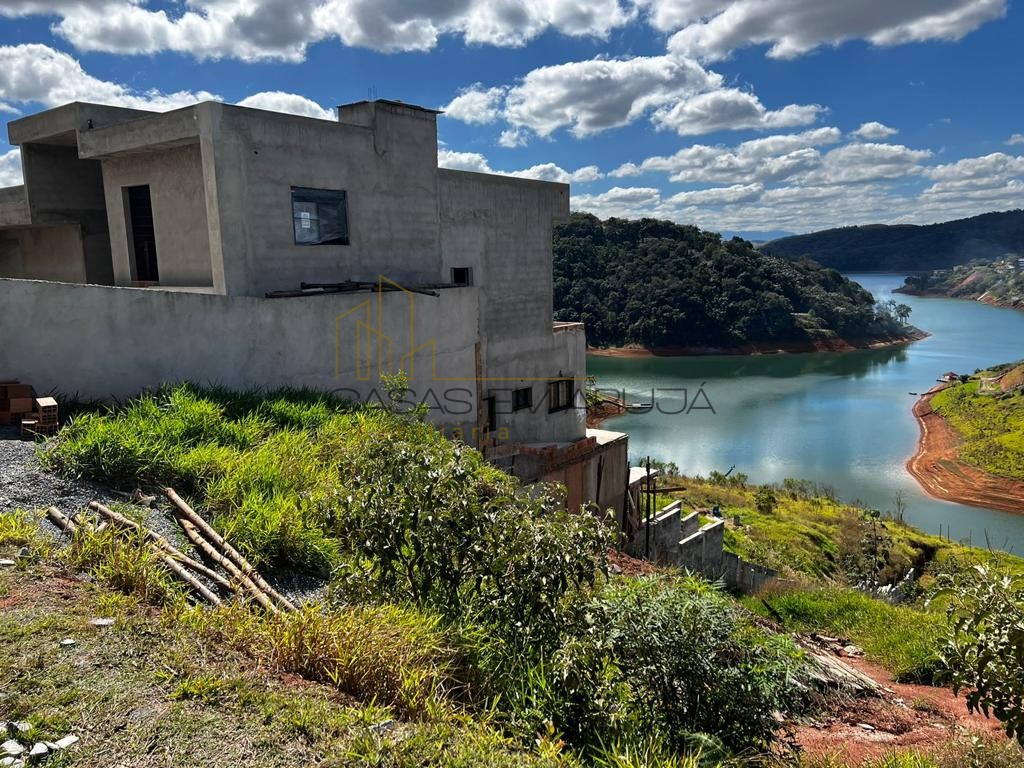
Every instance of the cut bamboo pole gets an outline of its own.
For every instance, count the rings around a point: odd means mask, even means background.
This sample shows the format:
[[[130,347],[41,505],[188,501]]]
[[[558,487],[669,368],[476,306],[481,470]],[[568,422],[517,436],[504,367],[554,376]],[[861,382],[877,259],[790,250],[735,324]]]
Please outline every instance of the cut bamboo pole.
[[[218,586],[228,591],[234,591],[231,583],[220,574],[194,559],[187,556],[179,550],[164,537],[151,530],[95,501],[89,503],[89,508],[104,516],[114,524],[143,534],[159,550],[190,569],[209,579]]]
[[[163,563],[180,579],[187,583],[190,587],[210,604],[215,607],[221,604],[220,598],[216,595],[184,568],[170,555],[162,552],[160,556]]]
[[[213,606],[221,604],[219,598],[178,564],[168,553],[159,552],[161,559],[174,575],[185,582]],[[68,533],[73,534],[78,530],[79,526],[53,505],[47,511],[47,517],[56,525]],[[83,523],[81,527],[92,526],[88,523]],[[151,544],[155,550],[159,550],[155,545]]]
[[[295,605],[275,590],[272,586],[263,579],[255,568],[199,515],[171,488],[165,488],[165,494],[181,515],[200,531],[204,537],[245,575],[282,608],[288,611],[296,610]]]
[[[50,506],[47,511],[47,518],[63,531],[73,535],[77,530],[77,525],[71,519],[66,516],[55,506]]]
[[[191,542],[211,560],[219,565],[251,596],[263,607],[272,613],[279,613],[278,608],[268,594],[262,590],[224,554],[219,551],[208,541],[203,537],[197,528],[188,520],[178,517],[177,521]]]

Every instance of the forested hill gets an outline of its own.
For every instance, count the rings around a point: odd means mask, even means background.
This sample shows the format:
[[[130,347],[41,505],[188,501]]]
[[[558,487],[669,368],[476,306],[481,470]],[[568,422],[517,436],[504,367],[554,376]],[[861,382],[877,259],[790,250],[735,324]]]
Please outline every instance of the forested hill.
[[[980,258],[998,258],[1007,253],[1024,252],[1024,209],[1004,212],[989,213],[969,218],[924,226],[908,225],[877,225],[839,228],[778,239],[760,247],[763,252],[790,258],[809,257],[827,266],[846,271],[875,271],[926,270],[946,268]]]
[[[727,348],[767,342],[799,343],[835,340],[882,340],[906,335],[908,329],[895,319],[895,306],[877,306],[871,294],[836,271],[807,260],[792,261],[760,253],[749,242],[736,238],[725,242],[718,234],[666,221],[609,219],[603,222],[591,214],[573,213],[569,222],[555,229],[554,287],[556,319],[586,322],[588,343],[593,346],[614,347],[633,345],[649,348],[701,347]]]

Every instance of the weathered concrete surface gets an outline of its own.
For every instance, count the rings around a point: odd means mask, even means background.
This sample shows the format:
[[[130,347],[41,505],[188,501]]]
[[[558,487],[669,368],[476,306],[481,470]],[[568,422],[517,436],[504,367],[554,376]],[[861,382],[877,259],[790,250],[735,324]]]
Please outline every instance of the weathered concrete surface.
[[[87,282],[88,274],[81,231],[77,223],[41,227],[12,229],[0,232],[0,274],[14,278],[82,283]]]
[[[68,254],[76,262],[78,249],[84,254],[86,276],[83,281],[104,284],[112,284],[113,278],[101,165],[97,161],[79,159],[75,145],[23,143],[21,149],[26,195],[30,220],[33,226],[45,226],[57,224],[78,224],[81,243],[79,248]],[[53,253],[22,253],[26,264],[36,258],[51,259],[60,257],[60,251]]]
[[[378,317],[377,294],[335,295],[285,301],[179,292],[0,279],[0,370],[7,376],[32,383],[39,391],[77,392],[83,398],[127,397],[165,382],[189,380],[199,383],[216,383],[235,388],[304,386],[370,400],[384,396],[379,384],[378,349],[366,328],[367,301],[373,325]],[[396,352],[438,338],[435,362],[430,346],[417,351],[411,385],[418,399],[438,390],[462,388],[429,414],[438,424],[466,426],[469,443],[476,410],[473,387],[434,381],[434,369],[473,382],[476,298],[470,288],[445,290],[440,298],[418,297],[436,304],[416,313],[414,326],[410,329],[408,296],[388,292],[380,296],[384,330]],[[36,334],[26,333],[28,328],[46,328],[45,345]]]
[[[437,282],[441,279],[437,205],[437,172],[436,125],[433,114],[411,117],[394,108],[379,105],[370,128],[211,103],[198,106],[204,131],[209,133],[213,156],[212,179],[207,166],[207,188],[215,197],[219,220],[217,224],[226,293],[258,296],[270,290],[297,288],[301,282],[333,282],[347,280],[375,280],[379,274],[401,283]],[[295,245],[290,191],[292,186],[347,191],[350,245]]]
[[[0,227],[19,226],[26,226],[30,224],[30,220],[26,194],[24,185],[0,188]]]
[[[202,160],[198,143],[159,151],[118,156],[103,161],[103,177],[115,282],[119,285],[129,285],[136,279],[134,261],[130,246],[123,188],[142,185],[150,186],[160,284],[170,286],[213,286],[209,236],[205,198]]]

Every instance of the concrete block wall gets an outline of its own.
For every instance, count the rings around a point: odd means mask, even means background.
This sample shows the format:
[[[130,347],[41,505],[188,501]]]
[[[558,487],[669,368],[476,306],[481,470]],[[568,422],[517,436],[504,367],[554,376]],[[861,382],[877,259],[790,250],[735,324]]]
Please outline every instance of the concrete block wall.
[[[384,397],[375,370],[370,378],[357,369],[368,347],[365,331],[359,329],[368,300],[376,320],[378,294],[343,294],[308,298],[275,300],[186,292],[0,279],[0,377],[32,383],[39,392],[77,393],[84,399],[132,396],[162,383],[187,380],[201,384],[216,383],[235,388],[311,387],[352,398]],[[430,410],[429,418],[449,431],[457,426],[467,430],[462,439],[471,444],[476,415],[475,386],[476,299],[473,288],[445,289],[429,311],[417,312],[415,328],[410,329],[407,296],[395,293],[380,294],[381,312],[394,350],[408,350],[410,330],[415,332],[417,343],[437,338],[436,358],[430,347],[418,351],[410,384],[417,401],[435,391],[427,406],[439,399],[447,408]],[[24,329],[46,329],[46,344]],[[434,372],[452,380],[435,381]],[[444,397],[451,389],[461,390],[455,395]]]
[[[699,513],[695,511],[683,516],[681,512],[682,501],[676,501],[662,509],[651,522],[650,551],[645,557],[660,564],[679,567],[713,581],[722,580],[729,587],[746,593],[755,592],[778,577],[778,572],[767,567],[749,563],[738,556],[724,550],[725,520],[716,520],[700,526]],[[638,557],[644,557],[648,542],[646,526],[642,524],[628,547],[630,553]]]

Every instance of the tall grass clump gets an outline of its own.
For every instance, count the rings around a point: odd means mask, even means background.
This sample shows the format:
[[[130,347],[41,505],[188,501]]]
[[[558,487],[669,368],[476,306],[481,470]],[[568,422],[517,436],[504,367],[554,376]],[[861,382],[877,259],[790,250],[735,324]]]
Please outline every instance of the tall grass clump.
[[[27,511],[20,509],[16,509],[12,511],[0,512],[0,545],[17,546],[25,546],[35,542],[38,535],[38,521]]]
[[[80,527],[71,538],[69,544],[60,554],[75,570],[85,571],[110,588],[138,598],[143,601],[154,604],[162,604],[181,597],[183,593],[181,587],[173,579],[142,533],[119,531],[111,525],[101,530]]]

